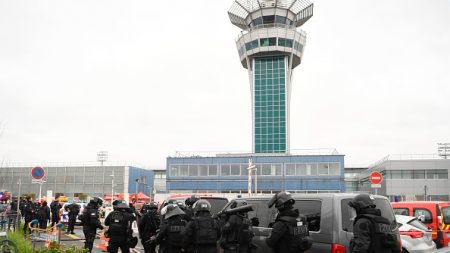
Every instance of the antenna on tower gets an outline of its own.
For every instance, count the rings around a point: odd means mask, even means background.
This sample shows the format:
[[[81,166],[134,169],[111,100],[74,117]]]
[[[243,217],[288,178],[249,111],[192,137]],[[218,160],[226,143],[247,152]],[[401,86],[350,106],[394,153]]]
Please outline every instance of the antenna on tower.
[[[444,159],[447,159],[448,156],[450,156],[450,143],[438,143],[438,155],[442,157],[444,157]]]

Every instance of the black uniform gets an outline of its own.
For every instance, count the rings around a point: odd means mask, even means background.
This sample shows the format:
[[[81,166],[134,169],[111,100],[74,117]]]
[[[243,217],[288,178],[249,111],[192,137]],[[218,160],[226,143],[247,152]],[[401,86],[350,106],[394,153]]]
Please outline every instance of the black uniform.
[[[110,240],[108,248],[108,252],[113,253],[117,253],[119,248],[121,249],[122,253],[128,253],[130,252],[129,248],[127,244],[127,238],[131,236],[133,231],[132,232],[131,225],[132,221],[135,220],[135,216],[129,212],[129,209],[119,209],[115,210],[108,215],[105,220],[105,225],[109,227],[108,231]]]
[[[300,215],[297,209],[287,209],[280,212],[276,219],[270,236],[266,240],[267,245],[272,248],[275,253],[296,253],[303,252],[311,247],[311,243],[308,230],[306,217]]]
[[[71,233],[74,234],[74,229],[76,221],[76,219],[80,211],[80,207],[78,204],[74,203],[71,204],[67,206],[68,214],[68,226],[67,233]]]
[[[164,253],[182,253],[182,239],[180,235],[182,230],[186,227],[186,221],[182,220],[180,215],[175,216],[171,217],[161,226],[160,231],[156,236],[155,240],[156,244],[161,244],[161,248],[162,248]]]
[[[51,218],[51,225],[52,227],[60,221],[60,215],[59,217],[60,210],[62,207],[62,205],[56,200],[55,200],[50,204]]]
[[[186,225],[186,229],[182,233],[184,248],[188,248],[193,245],[194,252],[205,253],[217,253],[217,242],[220,237],[221,232],[220,227],[217,221],[212,218],[210,212],[201,211],[197,213],[193,220]]]
[[[139,224],[139,230],[141,241],[145,251],[145,253],[155,253],[156,244],[155,243],[151,243],[150,239],[151,237],[156,235],[159,228],[159,223],[160,221],[155,209],[151,210],[149,208],[142,217]]]
[[[83,232],[85,236],[85,245],[84,247],[90,251],[88,252],[92,252],[93,246],[94,241],[96,236],[96,230],[99,229],[103,229],[103,227],[99,219],[99,215],[98,206],[94,204],[90,203],[88,203],[84,209],[82,214],[80,218],[83,224]]]
[[[46,229],[47,227],[47,225],[50,220],[50,208],[46,205],[42,205],[39,209],[37,213],[37,218],[39,222],[39,228],[42,229]]]
[[[381,216],[381,212],[379,209],[371,208],[367,208],[357,215],[353,225],[353,231],[354,237],[350,244],[350,252],[355,253],[389,253],[400,252],[400,247],[397,241],[396,235],[392,231],[393,227],[387,219]]]
[[[31,233],[31,231],[28,226],[29,224],[33,219],[35,215],[35,211],[34,204],[31,200],[26,200],[21,207],[21,211],[23,216],[24,216],[25,223],[23,228],[24,236],[27,232]]]
[[[251,231],[251,222],[244,214],[239,213],[230,215],[224,226],[223,225],[221,246],[224,250],[224,253],[246,253],[250,252],[251,239],[253,235]]]

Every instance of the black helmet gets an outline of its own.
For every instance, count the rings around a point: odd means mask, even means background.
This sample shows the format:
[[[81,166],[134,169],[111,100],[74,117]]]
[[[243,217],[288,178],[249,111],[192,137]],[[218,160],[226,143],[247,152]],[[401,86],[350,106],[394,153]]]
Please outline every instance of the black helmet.
[[[268,207],[271,208],[274,204],[277,209],[283,209],[285,205],[285,204],[289,204],[293,205],[295,202],[290,193],[286,191],[282,191],[284,192],[280,192],[274,195],[270,201],[269,200]]]
[[[230,206],[228,206],[232,209],[237,208],[248,205],[247,201],[244,199],[238,199],[240,198],[232,200]]]
[[[192,195],[192,196],[186,199],[185,202],[186,206],[193,206],[194,203],[200,199],[201,198],[195,195]]]
[[[176,204],[178,205],[181,210],[186,210],[186,206],[185,202],[182,201],[182,200],[178,200]]]
[[[91,198],[89,203],[93,205],[94,206],[98,206],[96,207],[102,206],[103,202],[104,201],[100,198],[98,197],[95,197]]]
[[[170,205],[167,205],[165,214],[164,215],[164,219],[169,219],[169,218],[177,215],[181,215],[185,214],[180,208],[178,205],[172,204],[168,204]]]
[[[149,205],[149,209],[158,209],[158,204],[155,202],[151,202]]]
[[[251,204],[247,204],[249,203],[244,199],[241,199],[237,198],[239,199],[234,199],[229,202],[229,204],[224,207],[220,213],[232,214],[237,213],[241,213],[241,214],[253,211],[253,208]]]
[[[128,205],[125,203],[120,203],[114,206],[113,207],[114,210],[126,210],[130,209],[129,205]]]
[[[211,210],[211,205],[208,201],[204,199],[201,199],[197,201],[193,204],[193,208],[195,212],[196,213],[197,213],[201,211],[206,211],[210,212]]]
[[[116,206],[121,203],[125,203],[126,205],[126,201],[123,199],[117,199],[113,201],[112,204],[114,206]]]
[[[375,201],[374,203],[374,198],[370,195],[366,193],[362,193],[355,196],[352,201],[350,201],[348,205],[353,208],[358,212],[360,210],[365,209],[370,207],[375,208],[376,206]]]

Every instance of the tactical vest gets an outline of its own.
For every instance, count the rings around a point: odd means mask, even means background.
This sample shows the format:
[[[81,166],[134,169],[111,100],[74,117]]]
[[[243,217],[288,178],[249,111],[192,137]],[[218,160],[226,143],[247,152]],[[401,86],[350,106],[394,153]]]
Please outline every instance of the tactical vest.
[[[172,248],[179,249],[177,248],[182,248],[182,237],[180,236],[181,232],[185,227],[187,223],[183,220],[176,220],[172,221],[169,221],[168,224],[167,246],[167,247]]]
[[[247,245],[250,243],[251,239],[251,222],[248,218],[244,217],[239,217],[241,220],[241,222],[237,228],[237,231],[235,231],[235,241],[236,241],[241,245]]]
[[[300,217],[283,216],[277,219],[284,222],[288,228],[288,233],[286,237],[288,242],[288,247],[290,250],[290,252],[302,252],[310,248],[307,245],[306,239],[309,235],[308,227],[306,221],[301,219]]]
[[[356,218],[354,222],[361,218],[366,218],[371,222],[373,229],[371,235],[371,239],[370,252],[378,252],[381,250],[388,253],[390,249],[391,250],[399,249],[398,239],[396,234],[392,231],[393,229],[391,225],[387,219],[381,216],[374,215],[368,214],[362,214]]]
[[[208,217],[196,217],[195,220],[195,244],[199,245],[206,244],[216,244],[217,240],[218,240],[217,233],[217,228],[213,219],[214,218]]]
[[[109,230],[108,230],[111,235],[122,235],[126,234],[127,226],[127,221],[126,221],[123,213],[119,211],[112,211],[114,212],[110,213],[110,221]]]

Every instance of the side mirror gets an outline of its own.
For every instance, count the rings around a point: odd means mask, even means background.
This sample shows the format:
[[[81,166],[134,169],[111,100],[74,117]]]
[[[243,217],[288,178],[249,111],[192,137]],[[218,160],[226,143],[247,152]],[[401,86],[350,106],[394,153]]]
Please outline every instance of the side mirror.
[[[423,223],[425,223],[426,220],[425,215],[420,215],[418,218],[418,220],[422,222]]]

